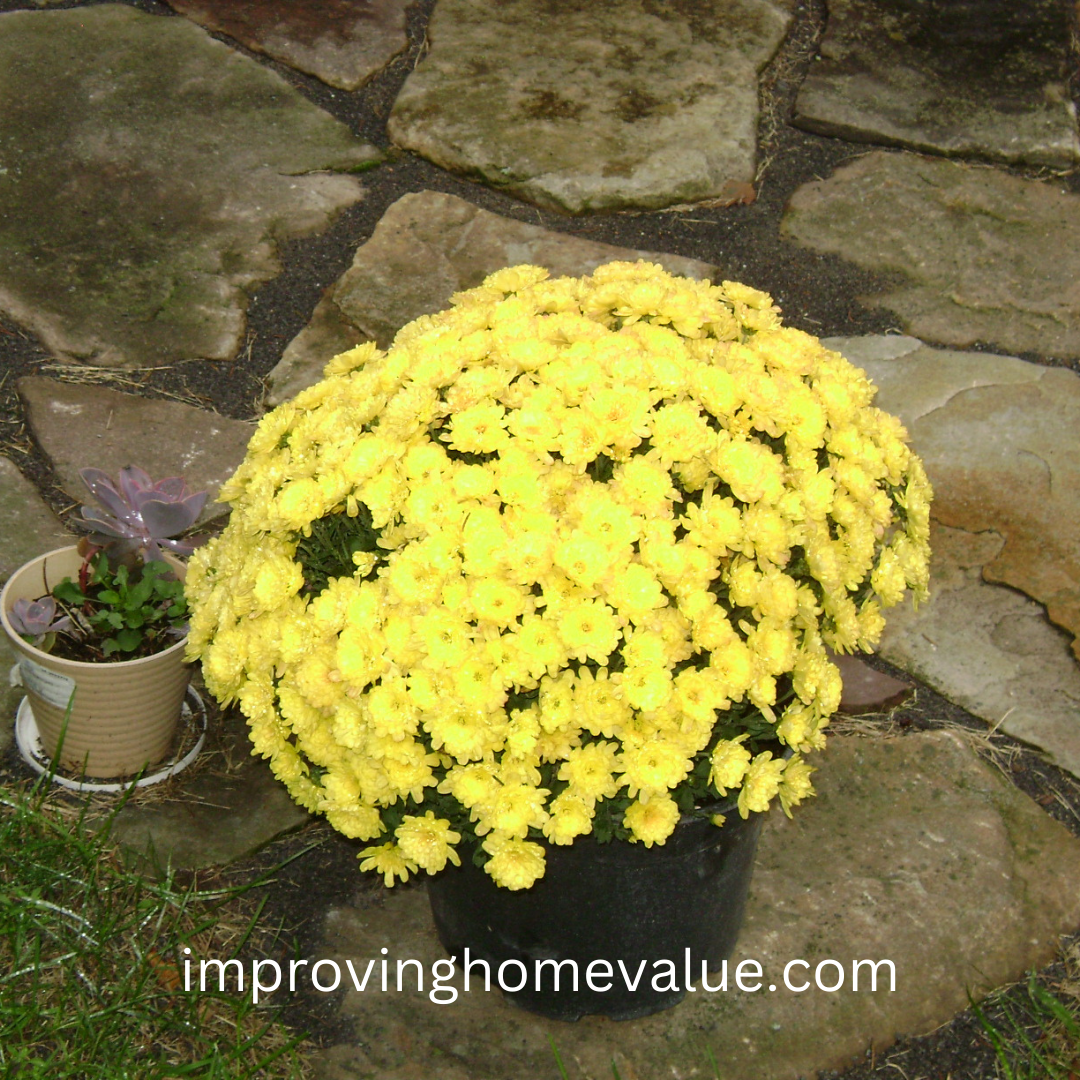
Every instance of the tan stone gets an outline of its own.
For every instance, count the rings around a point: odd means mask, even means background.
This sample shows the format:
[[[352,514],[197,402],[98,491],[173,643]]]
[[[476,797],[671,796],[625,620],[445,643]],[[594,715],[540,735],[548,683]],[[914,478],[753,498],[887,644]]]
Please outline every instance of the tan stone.
[[[935,486],[933,518],[945,525],[975,533],[992,530],[1004,537],[1004,546],[984,565],[985,580],[1006,583],[1045,604],[1051,621],[1080,636],[1080,543],[1076,527],[1080,519],[1080,376],[1070,371],[987,354],[967,354],[930,349],[911,339],[894,339],[897,349],[912,347],[891,359],[859,358],[859,339],[828,339],[829,344],[863,366],[880,388],[876,404],[902,418]],[[1073,649],[1080,657],[1080,642]]]
[[[714,198],[754,178],[759,73],[783,40],[793,5],[786,0],[690,0],[659,4],[643,0],[610,0],[606,3],[569,4],[543,0],[439,0],[428,27],[429,53],[403,85],[387,127],[393,141],[449,169],[469,175],[539,205],[572,213],[624,207],[655,208]]]
[[[385,349],[402,326],[421,315],[445,309],[453,293],[476,286],[489,274],[508,265],[528,263],[546,267],[555,276],[588,274],[605,261],[645,258],[659,263],[671,272],[699,279],[711,274],[714,268],[697,260],[597,243],[499,216],[452,195],[427,191],[404,196],[389,207],[369,240],[358,249],[351,267],[319,303],[308,326],[287,347],[279,364],[270,372],[268,404],[278,404],[319,379],[326,362],[337,353],[368,339]]]
[[[226,514],[226,506],[213,502],[219,488],[242,461],[254,426],[177,402],[137,397],[101,387],[75,383],[63,383],[42,377],[26,377],[18,381],[18,390],[27,410],[30,427],[45,453],[52,459],[63,488],[79,503],[88,496],[78,470],[91,466],[113,475],[124,466],[135,464],[157,480],[182,474],[191,489],[211,492],[203,518]]]
[[[907,603],[890,610],[879,650],[881,657],[906,670],[992,726],[1043,751],[1050,761],[1080,778],[1080,669],[1072,655],[1069,636],[1048,621],[1045,608],[1012,589],[985,583],[982,568],[1002,550],[1003,538],[993,531],[976,534],[935,524],[931,525],[932,563],[930,600],[916,609]]]
[[[318,1055],[315,1072],[324,1080],[415,1078],[449,1080],[527,1080],[556,1073],[550,1039],[573,1080],[610,1076],[613,1056],[623,1077],[713,1076],[707,1052],[713,1051],[720,1080],[789,1080],[846,1065],[870,1047],[885,1048],[899,1035],[930,1031],[967,1005],[969,989],[976,997],[1054,956],[1059,934],[1073,931],[1080,920],[1080,842],[983,762],[956,735],[933,731],[892,740],[834,739],[820,761],[817,798],[798,810],[793,821],[774,816],[763,834],[745,928],[732,962],[756,958],[765,970],[760,991],[739,992],[729,971],[729,989],[710,995],[699,988],[672,1011],[621,1024],[592,1016],[574,1024],[548,1021],[517,1009],[477,981],[451,1005],[439,1005],[414,990],[415,968],[406,969],[405,992],[396,993],[396,959],[417,958],[426,970],[441,955],[422,888],[370,894],[361,905],[333,908],[326,915],[324,943],[314,957],[339,961],[346,986],[339,1013],[355,1025],[353,1041]],[[850,989],[853,961],[892,959],[896,970],[896,992],[889,992],[887,970],[882,967],[877,991],[867,990],[869,968],[862,967],[860,991]],[[816,964],[835,959],[846,973],[843,989],[829,994],[813,986]],[[793,993],[782,981],[785,963],[807,960],[810,990]],[[362,979],[368,960],[377,960],[368,991],[356,992],[343,962],[349,959]],[[390,991],[378,990],[380,949],[387,948]],[[797,966],[789,978],[797,986],[808,971]],[[828,964],[820,975],[827,986],[836,976]]]
[[[214,0],[168,0],[170,6],[206,28],[227,34],[247,46],[332,85],[348,90],[356,90],[407,46],[405,11],[409,0]]]
[[[830,178],[805,184],[793,194],[781,223],[781,234],[815,251],[837,255],[885,277],[885,283],[861,302],[897,313],[905,331],[927,340],[964,348],[979,343],[1047,356],[1080,357],[1080,197],[1056,183],[1029,180],[993,169],[901,153],[874,151],[840,168]]]
[[[968,354],[932,349],[907,336],[824,339],[826,344],[866,370],[880,389],[875,403],[903,419],[935,485],[930,601],[915,608],[905,603],[888,611],[881,656],[917,676],[946,697],[1011,735],[1041,749],[1054,763],[1080,776],[1080,670],[1074,658],[1076,623],[1069,624],[1080,588],[1077,548],[1072,527],[1080,511],[1077,477],[1080,434],[1076,376],[1066,371],[990,354]],[[1072,631],[1068,635],[1049,622],[1046,608],[1015,589],[1029,590],[1039,599],[1053,600],[1055,619]],[[988,583],[1004,579],[1013,589]]]

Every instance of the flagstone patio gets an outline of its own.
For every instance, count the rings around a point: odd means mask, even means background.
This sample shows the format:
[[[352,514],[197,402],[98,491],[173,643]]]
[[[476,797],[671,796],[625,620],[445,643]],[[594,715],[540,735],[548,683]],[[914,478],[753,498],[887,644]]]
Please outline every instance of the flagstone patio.
[[[673,1011],[635,1022],[545,1023],[486,993],[440,1007],[421,995],[338,993],[328,1004],[338,1036],[312,1063],[324,1080],[557,1077],[551,1035],[572,1078],[705,1077],[733,1080],[813,1076],[947,1023],[969,1000],[1052,960],[1061,936],[1080,932],[1080,265],[1080,186],[1075,108],[1061,71],[1070,62],[1069,25],[1055,4],[930,4],[899,20],[882,0],[834,0],[826,17],[789,0],[619,0],[593,7],[542,0],[382,0],[34,2],[0,0],[0,582],[32,554],[72,541],[81,467],[135,465],[216,491],[239,461],[257,416],[315,380],[333,353],[368,339],[385,347],[399,328],[505,264],[537,262],[557,274],[584,274],[608,258],[646,258],[694,278],[737,278],[776,295],[788,323],[816,334],[871,375],[883,406],[903,419],[936,487],[931,602],[893,612],[877,660],[850,668],[843,709],[872,715],[821,757],[817,800],[767,825],[739,956],[756,958],[772,973],[790,959],[894,959],[896,992],[697,991]],[[231,864],[309,822],[247,749],[237,715],[214,711],[213,753],[152,798],[135,797],[117,821],[118,838],[150,859],[186,868]],[[301,913],[309,957],[439,956],[422,889],[328,889],[312,876]],[[1015,751],[1020,792],[983,758],[991,726]],[[25,769],[0,721],[0,769],[9,777]],[[0,716],[13,717],[21,690],[0,678]],[[978,61],[986,35],[1003,49],[992,76]],[[346,874],[356,873],[348,841],[335,840]],[[15,659],[0,641],[3,674]]]

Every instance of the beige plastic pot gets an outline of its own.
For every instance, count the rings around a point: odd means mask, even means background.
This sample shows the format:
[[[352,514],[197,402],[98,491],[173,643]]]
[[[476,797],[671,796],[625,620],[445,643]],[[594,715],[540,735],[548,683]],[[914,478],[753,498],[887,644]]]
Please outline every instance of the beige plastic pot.
[[[73,661],[53,656],[29,644],[16,633],[7,616],[18,599],[39,599],[66,577],[76,578],[82,559],[73,545],[39,557],[17,569],[0,593],[0,624],[19,655],[19,669],[46,754],[54,761],[70,702],[70,711],[59,764],[93,778],[108,778],[131,775],[162,760],[171,746],[191,674],[190,666],[184,663],[184,640],[153,656],[125,661],[93,663]],[[183,577],[184,566],[169,558],[178,576]]]

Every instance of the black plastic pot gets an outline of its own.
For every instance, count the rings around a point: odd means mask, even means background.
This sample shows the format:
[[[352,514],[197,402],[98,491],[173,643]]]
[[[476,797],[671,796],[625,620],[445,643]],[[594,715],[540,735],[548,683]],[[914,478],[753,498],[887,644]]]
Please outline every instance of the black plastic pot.
[[[731,811],[723,828],[704,820],[683,820],[663,847],[624,842],[598,843],[591,836],[579,837],[571,846],[546,846],[546,875],[528,890],[512,891],[497,887],[488,875],[464,857],[460,868],[450,868],[428,881],[431,906],[441,942],[461,968],[468,947],[470,959],[483,959],[490,965],[491,987],[502,986],[507,997],[530,1011],[568,1022],[592,1013],[618,1020],[640,1017],[674,1005],[685,996],[687,970],[693,983],[701,979],[702,961],[711,972],[733,952],[740,931],[763,814],[752,814],[747,821]],[[471,986],[484,986],[484,969],[477,964],[470,973]],[[593,961],[606,961],[612,971],[610,979],[602,965],[592,967],[592,985],[586,977]],[[577,989],[573,989],[573,967],[563,961],[573,961],[578,975]]]

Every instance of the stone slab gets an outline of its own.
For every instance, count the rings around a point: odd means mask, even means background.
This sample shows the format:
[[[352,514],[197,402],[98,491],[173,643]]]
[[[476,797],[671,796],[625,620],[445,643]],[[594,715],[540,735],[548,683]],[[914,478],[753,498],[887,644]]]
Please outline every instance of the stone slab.
[[[902,1034],[926,1033],[967,1006],[969,990],[977,997],[1053,957],[1059,937],[1080,925],[1080,842],[983,762],[953,733],[927,732],[890,740],[833,738],[814,779],[819,793],[789,821],[778,815],[769,821],[762,838],[745,926],[732,962],[755,958],[764,970],[760,991],[741,992],[730,977],[727,992],[695,991],[673,1010],[635,1021],[617,1022],[591,1017],[570,1025],[535,1017],[474,986],[451,1005],[438,1005],[412,990],[396,993],[395,960],[417,958],[430,976],[430,964],[441,955],[423,888],[371,894],[358,906],[333,907],[326,916],[324,945],[314,956],[340,962],[347,984],[339,1015],[355,1025],[351,1041],[315,1055],[315,1071],[320,1080],[523,1080],[557,1075],[549,1039],[554,1039],[571,1080],[612,1076],[612,1060],[624,1078],[716,1076],[721,1080],[791,1080],[849,1064],[872,1046],[879,1051]],[[387,948],[391,990],[354,991],[343,961],[352,960],[359,974]],[[858,993],[851,990],[852,963],[866,959],[894,961],[896,992],[890,992],[884,967],[877,991],[868,991],[866,967]],[[817,964],[835,959],[845,971],[845,985],[833,994],[817,989],[813,981]],[[782,982],[784,965],[799,958],[808,962],[810,989],[796,994]],[[825,986],[835,983],[836,969],[826,964],[820,975]],[[807,969],[795,967],[789,981],[799,986]],[[416,987],[411,968],[405,986]]]
[[[204,27],[230,36],[249,48],[313,76],[330,85],[351,91],[359,88],[407,46],[405,11],[409,0],[228,0],[168,0],[171,7]]]
[[[455,292],[475,287],[488,275],[506,266],[527,263],[546,267],[555,276],[587,274],[606,261],[645,258],[663,265],[668,271],[698,279],[710,276],[716,268],[696,260],[593,242],[496,215],[453,195],[426,191],[403,196],[388,208],[368,241],[359,247],[349,270],[328,290],[307,327],[291,342],[268,378],[268,404],[278,404],[322,377],[322,368],[332,356],[366,340],[373,340],[386,349],[399,329],[417,317],[444,309]]]
[[[25,479],[15,464],[5,457],[0,456],[0,586],[19,567],[41,554],[73,542],[73,536],[65,530],[60,521],[40,497],[35,486]]]
[[[966,354],[928,348],[915,338],[897,336],[825,339],[825,343],[865,369],[880,389],[875,403],[903,419],[934,483],[931,599],[916,610],[905,604],[890,610],[880,655],[929,683],[946,697],[1017,738],[1043,749],[1056,764],[1080,776],[1080,669],[1075,660],[1080,622],[1080,549],[1074,524],[1080,517],[1080,378],[1071,372],[989,354]]]
[[[876,670],[854,655],[843,655],[831,654],[830,659],[839,667],[843,687],[838,711],[851,715],[860,715],[888,710],[902,703],[911,695],[913,688],[911,683]]]
[[[568,4],[553,0],[439,0],[429,26],[430,53],[408,78],[396,101],[387,126],[392,140],[443,167],[473,177],[539,205],[571,213],[630,207],[652,209],[718,197],[754,177],[759,73],[780,44],[791,18],[789,0],[614,0],[601,4]]]
[[[380,155],[331,116],[311,104],[276,73],[222,44],[186,19],[150,16],[124,4],[104,4],[75,10],[18,11],[0,15],[0,272],[0,308],[36,334],[57,357],[109,366],[158,366],[185,359],[231,359],[242,341],[248,290],[278,273],[277,242],[323,230],[338,211],[362,198],[358,179],[322,170],[355,170],[372,164]]]
[[[1050,761],[1080,778],[1080,668],[1071,655],[1069,637],[1047,619],[1045,609],[1019,592],[983,581],[984,567],[1002,547],[1002,537],[993,532],[975,534],[932,523],[932,531],[931,599],[916,610],[905,604],[890,611],[879,649],[880,655],[1003,732],[1040,749]]]
[[[1069,93],[1070,42],[1067,6],[1054,0],[982,0],[958,5],[954,0],[898,3],[894,0],[830,0],[820,55],[798,92],[794,124],[821,134],[862,142],[884,143],[953,156],[973,156],[1007,162],[1071,168],[1080,156],[1075,109]]]
[[[1019,589],[1046,605],[1050,619],[1076,636],[1080,635],[1080,545],[1075,524],[1080,520],[1080,376],[1071,371],[989,354],[967,354],[926,348],[911,339],[886,338],[886,344],[907,351],[888,359],[871,359],[860,354],[861,339],[827,339],[831,345],[863,367],[879,387],[877,405],[902,418],[936,488],[932,514],[941,523],[973,533],[995,531],[1004,538],[1004,545],[985,566],[984,578]]]
[[[143,803],[136,799],[124,806],[113,818],[111,836],[130,852],[156,866],[184,870],[225,865],[254,852],[282,834],[300,828],[312,818],[293,802],[284,786],[273,776],[266,762],[248,756],[250,747],[243,718],[231,717],[226,733],[217,736],[237,760],[226,773],[214,767],[189,774],[182,773],[168,782],[164,801]]]
[[[996,170],[910,154],[874,151],[837,170],[830,178],[802,185],[793,195],[781,221],[781,234],[816,251],[840,256],[863,268],[888,276],[881,290],[860,299],[865,305],[895,312],[905,332],[936,343],[962,347],[982,343],[1043,356],[1080,357],[1080,195],[1064,192],[1057,183],[1028,180]]]
[[[90,465],[113,475],[131,463],[147,471],[154,480],[182,474],[191,490],[211,492],[202,519],[227,514],[227,506],[213,502],[222,483],[234,472],[244,456],[254,425],[173,401],[137,397],[94,385],[62,382],[35,376],[21,378],[17,384],[34,437],[55,467],[59,482],[74,501],[82,503],[87,493],[78,471]]]

